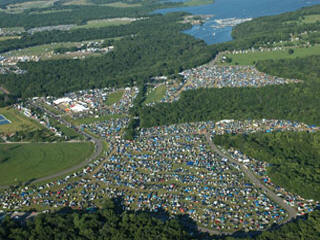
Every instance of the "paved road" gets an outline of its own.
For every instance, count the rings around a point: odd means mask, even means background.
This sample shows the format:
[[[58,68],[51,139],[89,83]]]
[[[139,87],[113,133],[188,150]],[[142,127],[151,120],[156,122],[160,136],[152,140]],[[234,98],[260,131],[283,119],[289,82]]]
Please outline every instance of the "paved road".
[[[217,153],[221,156],[228,159],[231,162],[239,166],[240,168],[244,173],[256,187],[261,188],[267,196],[288,212],[288,218],[282,223],[286,223],[297,217],[297,211],[293,208],[285,203],[283,199],[279,197],[264,184],[254,175],[254,173],[245,166],[234,159],[230,156],[226,154],[225,154],[217,148],[215,144],[212,142],[211,138],[207,132],[205,135],[209,144],[213,151]]]

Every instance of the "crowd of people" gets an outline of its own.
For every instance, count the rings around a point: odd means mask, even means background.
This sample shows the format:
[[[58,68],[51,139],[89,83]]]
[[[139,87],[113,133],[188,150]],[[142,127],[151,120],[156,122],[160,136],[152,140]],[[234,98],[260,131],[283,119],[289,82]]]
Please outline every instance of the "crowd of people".
[[[83,90],[76,92],[67,93],[63,98],[48,97],[44,98],[39,98],[40,101],[44,101],[46,104],[56,108],[57,111],[67,112],[74,118],[81,118],[89,116],[95,116],[127,114],[129,110],[133,105],[133,101],[137,95],[139,91],[137,87],[118,89],[111,88],[97,89]],[[117,98],[113,101],[109,101],[110,98]],[[120,96],[120,98],[116,97],[114,95]]]
[[[216,123],[212,121],[208,122],[190,123],[141,129],[140,134],[134,141],[128,141],[121,138],[123,130],[126,126],[128,119],[112,119],[101,123],[85,126],[107,140],[110,147],[105,156],[87,166],[81,170],[62,179],[43,184],[4,190],[0,194],[0,208],[7,211],[24,210],[35,208],[39,211],[67,206],[78,209],[92,209],[98,206],[105,198],[119,197],[123,199],[124,206],[128,210],[148,210],[156,212],[164,210],[171,214],[187,214],[203,227],[220,231],[255,230],[262,230],[270,226],[274,223],[279,223],[286,218],[287,213],[271,200],[260,190],[254,187],[237,165],[229,161],[213,151],[207,143],[204,133],[212,135],[230,133],[251,133],[257,131],[315,131],[320,129],[296,122],[272,120],[254,120],[242,121],[224,120]],[[239,152],[233,149],[228,150],[234,159],[249,159],[244,164],[259,176],[265,183],[270,185],[289,204],[296,207],[301,214],[312,211],[317,203],[308,201],[288,192],[281,188],[273,185],[266,174],[266,164],[244,156]]]
[[[259,72],[258,70],[251,66],[230,66],[208,65],[204,65],[193,69],[187,70],[181,73],[185,78],[188,84],[185,88],[185,90],[195,89],[200,88],[213,88],[236,87],[263,87],[269,85],[274,85],[294,83],[300,82],[299,80],[293,79],[286,79],[269,75],[268,74]]]

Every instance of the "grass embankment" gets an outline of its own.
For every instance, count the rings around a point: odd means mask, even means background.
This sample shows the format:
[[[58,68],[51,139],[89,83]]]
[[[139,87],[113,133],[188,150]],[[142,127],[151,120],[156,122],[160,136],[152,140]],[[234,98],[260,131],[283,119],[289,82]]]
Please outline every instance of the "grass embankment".
[[[166,91],[166,87],[165,85],[161,85],[151,91],[147,96],[145,101],[145,105],[146,104],[154,102],[159,102],[165,95]]]
[[[225,56],[233,60],[229,63],[223,63],[223,65],[254,65],[256,62],[271,59],[275,60],[282,59],[293,59],[299,57],[305,57],[315,55],[320,55],[320,45],[310,47],[306,48],[291,48],[295,51],[291,54],[289,54],[289,49],[287,49],[279,51],[272,51],[256,52],[240,54],[226,54]]]
[[[90,156],[94,148],[92,143],[53,143],[47,144],[41,143],[19,144],[0,144],[0,185],[18,184],[20,182],[25,182],[34,179],[50,175],[73,166],[83,161]]]
[[[9,124],[1,125],[0,128],[0,133],[6,134],[10,134],[15,132],[24,130],[24,131],[28,130],[32,131],[33,130],[40,129],[44,129],[43,128],[40,124],[35,121],[24,116],[23,114],[12,108],[0,108],[0,114],[4,115],[7,119],[11,121],[11,123]]]

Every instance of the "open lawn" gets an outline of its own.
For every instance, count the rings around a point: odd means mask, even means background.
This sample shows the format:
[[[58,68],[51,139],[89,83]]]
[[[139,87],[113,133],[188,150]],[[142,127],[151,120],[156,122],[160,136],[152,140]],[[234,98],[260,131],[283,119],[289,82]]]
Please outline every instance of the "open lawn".
[[[0,134],[5,133],[3,134],[8,134],[23,130],[32,130],[44,128],[42,126],[35,121],[26,117],[22,114],[16,110],[12,108],[0,108],[0,114],[4,116],[9,120],[12,122],[9,124],[1,125],[0,128]]]
[[[183,4],[183,5],[188,6],[197,6],[204,5],[213,4],[214,2],[214,0],[188,0],[190,1],[185,1]]]
[[[52,143],[48,144],[42,143],[14,144],[0,144],[0,185],[18,184],[20,182],[25,182],[34,179],[50,175],[73,166],[74,165],[83,161],[90,156],[94,148],[91,142],[81,143]]]
[[[311,23],[315,23],[319,21],[320,21],[320,15],[308,15],[306,16],[305,16],[303,20],[302,21],[302,22],[307,24]]]
[[[125,3],[121,2],[112,2],[114,3],[104,4],[102,5],[107,6],[121,8],[127,8],[134,7],[138,7],[142,6],[142,5],[138,3],[132,4]]]
[[[146,104],[154,102],[158,102],[165,96],[166,90],[166,86],[164,85],[160,85],[149,93],[146,98],[145,103]]]
[[[88,21],[87,24],[83,25],[76,26],[71,29],[89,28],[98,28],[110,26],[116,26],[121,25],[128,24],[133,21],[134,21],[134,19],[126,18],[115,18],[111,19],[105,19]]]
[[[237,65],[235,64],[244,65],[254,65],[255,62],[262,60],[273,59],[273,60],[280,59],[291,59],[299,57],[304,57],[314,55],[319,55],[320,53],[320,45],[317,45],[312,47],[306,48],[293,48],[294,52],[293,54],[288,54],[288,49],[279,51],[265,52],[259,52],[243,54],[235,54],[237,55],[229,54],[225,55],[233,60],[227,64],[232,65]]]
[[[96,122],[100,122],[112,119],[124,117],[124,115],[116,114],[112,114],[114,115],[107,115],[96,117],[89,117],[81,118],[74,120],[71,121],[76,125],[84,124],[88,124]]]
[[[0,36],[0,41],[4,41],[8,40],[22,38],[19,36],[2,36],[1,38]]]
[[[118,90],[120,91],[117,91],[108,95],[105,104],[110,106],[111,105],[120,101],[122,97],[124,92],[123,90]]]
[[[70,0],[72,1],[67,1],[62,4],[66,6],[71,5],[93,5],[93,3],[88,2],[90,1],[84,0]]]
[[[54,49],[64,47],[71,47],[79,45],[81,43],[75,42],[63,42],[61,43],[56,43],[40,45],[32,47],[22,49],[18,50],[15,50],[2,54],[4,56],[8,56],[6,57],[13,56],[36,56],[44,56],[53,51]]]

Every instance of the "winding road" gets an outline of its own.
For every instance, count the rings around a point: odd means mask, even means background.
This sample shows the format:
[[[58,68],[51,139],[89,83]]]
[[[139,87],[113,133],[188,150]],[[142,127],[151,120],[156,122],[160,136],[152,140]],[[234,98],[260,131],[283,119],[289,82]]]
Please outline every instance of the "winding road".
[[[240,167],[240,168],[243,172],[255,186],[256,187],[262,189],[265,194],[272,200],[278,204],[281,207],[287,211],[288,215],[288,218],[282,223],[286,223],[289,222],[297,217],[297,211],[293,208],[285,203],[283,199],[279,197],[264,184],[256,177],[252,171],[248,169],[245,165],[241,164],[230,156],[224,153],[220,150],[217,147],[213,142],[210,137],[208,133],[205,133],[206,138],[209,144],[213,151],[217,153],[221,156],[227,159],[231,162],[235,164]]]
[[[77,171],[79,169],[84,167],[89,163],[94,160],[102,153],[103,149],[103,144],[101,140],[93,137],[87,133],[75,126],[74,126],[58,115],[55,114],[46,109],[41,106],[34,103],[30,103],[31,105],[40,109],[45,112],[51,117],[55,119],[66,126],[74,128],[74,129],[92,142],[94,143],[95,147],[94,151],[89,158],[82,162],[69,168],[62,170],[54,174],[47,176],[35,179],[27,182],[26,184],[31,184],[49,180],[55,178],[60,177],[69,173]],[[0,186],[0,189],[7,188],[10,186]]]

